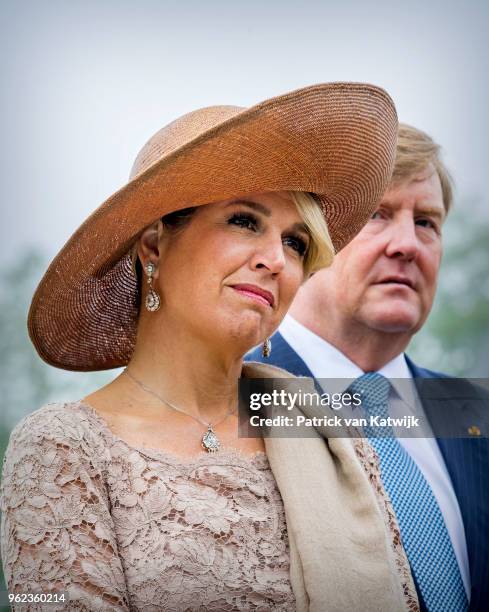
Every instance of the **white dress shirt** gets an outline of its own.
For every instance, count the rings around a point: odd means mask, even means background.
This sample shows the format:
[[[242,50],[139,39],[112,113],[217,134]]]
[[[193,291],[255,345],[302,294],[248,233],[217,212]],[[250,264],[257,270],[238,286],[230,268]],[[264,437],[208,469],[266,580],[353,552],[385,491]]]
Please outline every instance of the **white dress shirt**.
[[[467,596],[470,601],[470,577],[465,532],[459,505],[442,454],[430,428],[426,425],[424,430],[429,437],[399,437],[399,441],[415,462],[430,485],[441,510],[460,570]],[[330,392],[344,392],[353,380],[365,373],[336,348],[291,317],[287,314],[278,331],[305,363],[316,379],[327,378]],[[378,371],[391,381],[389,404],[389,413],[393,418],[411,414],[422,417],[423,423],[427,422],[411,373],[405,359],[404,354],[400,354]]]

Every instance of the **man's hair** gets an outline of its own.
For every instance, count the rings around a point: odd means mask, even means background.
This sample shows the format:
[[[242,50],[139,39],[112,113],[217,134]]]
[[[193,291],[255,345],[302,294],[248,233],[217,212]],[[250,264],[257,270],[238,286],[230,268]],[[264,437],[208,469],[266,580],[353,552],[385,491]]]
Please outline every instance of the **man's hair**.
[[[447,214],[452,205],[453,197],[453,180],[448,170],[440,158],[440,146],[429,136],[425,132],[401,122],[398,129],[398,138],[395,164],[391,184],[395,185],[403,182],[415,174],[422,171],[432,162],[440,179],[445,210]]]

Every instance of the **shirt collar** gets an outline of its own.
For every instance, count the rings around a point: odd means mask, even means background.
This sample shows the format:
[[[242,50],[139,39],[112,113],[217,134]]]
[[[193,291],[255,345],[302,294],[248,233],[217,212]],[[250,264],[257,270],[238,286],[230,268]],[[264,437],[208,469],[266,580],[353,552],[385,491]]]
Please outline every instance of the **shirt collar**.
[[[342,352],[293,318],[289,315],[286,315],[279,329],[280,333],[307,365],[316,378],[355,379],[363,373],[361,369],[346,357]]]
[[[279,332],[306,364],[316,378],[336,379],[342,388],[333,391],[344,391],[352,381],[365,373],[338,349],[297,321],[290,315],[286,315],[280,327]],[[401,353],[381,368],[378,372],[390,380],[394,394],[411,407],[416,405],[416,390],[412,378],[412,374],[407,364],[404,353]]]
[[[395,394],[411,408],[415,408],[417,397],[417,393],[411,372],[407,364],[404,353],[401,353],[389,362],[379,370],[379,374],[383,375],[390,381]]]

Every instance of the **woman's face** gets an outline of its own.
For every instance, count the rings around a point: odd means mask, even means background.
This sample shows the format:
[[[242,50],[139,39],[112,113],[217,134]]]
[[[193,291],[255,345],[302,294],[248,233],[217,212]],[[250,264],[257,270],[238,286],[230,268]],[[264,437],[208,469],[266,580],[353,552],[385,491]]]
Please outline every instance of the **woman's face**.
[[[232,341],[236,349],[245,352],[273,333],[283,318],[304,278],[303,262],[309,243],[309,235],[293,201],[285,191],[265,194],[255,194],[238,199],[228,200],[199,207],[187,225],[178,233],[162,231],[157,245],[160,255],[154,280],[161,297],[161,308],[157,315],[165,317],[165,323],[182,326],[208,341],[224,343]]]

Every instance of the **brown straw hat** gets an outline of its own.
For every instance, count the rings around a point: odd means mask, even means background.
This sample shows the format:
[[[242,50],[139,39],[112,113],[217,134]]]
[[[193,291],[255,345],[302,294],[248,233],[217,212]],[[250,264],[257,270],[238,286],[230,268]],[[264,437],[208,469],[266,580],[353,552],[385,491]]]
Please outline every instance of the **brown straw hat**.
[[[166,126],[152,137],[138,154],[128,183],[97,208],[75,232],[51,263],[35,292],[28,316],[29,335],[41,358],[53,366],[78,371],[101,370],[124,366],[129,362],[135,345],[137,326],[137,281],[132,270],[130,249],[144,228],[162,216],[175,210],[260,192],[292,190],[315,193],[321,203],[336,252],[352,239],[369,218],[389,182],[394,160],[397,132],[397,117],[393,102],[385,91],[369,84],[330,83],[315,85],[267,100],[251,108],[224,106],[206,108],[189,113]]]

